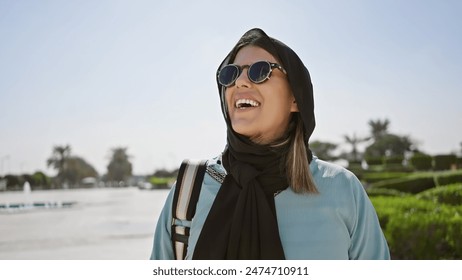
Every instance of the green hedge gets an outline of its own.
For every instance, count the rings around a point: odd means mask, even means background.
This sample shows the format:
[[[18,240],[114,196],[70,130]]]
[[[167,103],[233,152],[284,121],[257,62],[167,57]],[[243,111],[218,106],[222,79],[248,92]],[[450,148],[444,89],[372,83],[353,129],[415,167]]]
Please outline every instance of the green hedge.
[[[361,167],[362,165],[362,161],[360,160],[349,160],[348,162],[348,166],[351,167],[351,166],[353,167],[357,167],[357,166]]]
[[[429,155],[419,154],[417,154],[410,158],[410,162],[411,164],[415,169],[416,170],[422,171],[431,170],[432,168],[432,162],[433,160],[431,156]]]
[[[175,179],[176,178],[168,178],[153,176],[152,175],[149,179],[149,182],[154,186],[158,188],[167,188],[171,186]]]
[[[437,170],[447,170],[451,169],[453,165],[455,165],[457,160],[457,156],[455,155],[449,154],[451,155],[436,155],[433,157],[434,163],[434,169]]]
[[[441,186],[448,185],[456,183],[462,183],[462,172],[460,171],[454,171],[450,172],[447,172],[443,173],[438,176],[435,177],[437,186]]]
[[[378,165],[383,165],[384,161],[383,157],[368,157],[365,159],[367,163],[369,166]]]
[[[398,191],[398,190],[382,188],[367,188],[366,191],[369,197],[378,196],[395,196],[399,197],[403,196],[410,195],[410,194],[403,192]]]
[[[462,238],[459,236],[462,231],[462,207],[439,204],[432,201],[419,199],[413,196],[397,197],[387,197],[379,196],[370,198],[376,210],[383,230],[390,248],[391,254],[393,259],[414,259],[418,260],[429,259],[433,260],[440,259],[462,259]]]
[[[384,157],[384,163],[386,166],[393,165],[403,165],[404,157],[405,156],[392,156],[388,157]]]
[[[457,167],[457,168],[462,169],[462,157],[457,157],[456,161]]]
[[[372,189],[375,188],[381,188],[394,189],[403,192],[411,193],[415,194],[433,188],[437,186],[442,186],[457,183],[462,183],[462,171],[450,171],[448,172],[432,172],[418,173],[412,174],[406,177],[392,179],[371,183],[368,187]]]
[[[431,176],[414,177],[408,176],[410,177],[401,178],[386,180],[375,183],[370,184],[370,188],[378,188],[378,189],[382,188],[398,190],[398,191],[415,194],[431,188],[434,188],[436,185],[434,178]]]
[[[442,203],[452,205],[462,205],[462,185],[460,182],[459,184],[455,184],[444,186],[437,187],[433,189],[428,190],[418,194],[416,197],[420,199],[430,200],[436,203]]]
[[[405,172],[369,172],[363,174],[362,179],[364,182],[371,183],[387,180],[392,179],[401,178],[405,177],[409,175],[409,173]]]
[[[363,175],[365,172],[365,171],[362,167],[358,166],[349,166],[347,169],[356,175],[358,179],[362,180]]]

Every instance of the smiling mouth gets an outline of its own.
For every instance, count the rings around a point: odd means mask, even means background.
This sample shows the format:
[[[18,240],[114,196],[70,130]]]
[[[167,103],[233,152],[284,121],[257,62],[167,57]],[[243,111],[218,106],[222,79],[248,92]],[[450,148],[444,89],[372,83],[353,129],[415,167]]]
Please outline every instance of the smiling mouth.
[[[237,99],[235,103],[235,108],[242,109],[258,107],[260,106],[260,103],[254,100],[246,99]]]

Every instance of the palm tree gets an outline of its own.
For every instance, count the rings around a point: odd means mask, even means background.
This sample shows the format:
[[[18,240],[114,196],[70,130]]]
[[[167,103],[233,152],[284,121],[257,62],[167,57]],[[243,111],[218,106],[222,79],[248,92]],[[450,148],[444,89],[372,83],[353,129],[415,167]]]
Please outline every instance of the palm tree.
[[[71,152],[71,148],[68,144],[64,146],[56,146],[53,148],[53,152],[51,157],[47,160],[47,167],[51,167],[58,171],[57,176],[58,181],[61,185],[65,180],[65,173],[67,161],[70,157]]]
[[[66,146],[55,146],[53,149],[53,153],[51,157],[47,160],[47,165],[48,167],[52,167],[58,171],[58,175],[62,173],[65,168],[66,161],[70,156],[71,151],[71,147],[68,145],[64,145]]]
[[[382,121],[379,119],[375,121],[374,120],[370,120],[368,123],[371,128],[371,135],[374,140],[378,140],[379,139],[388,133],[388,128],[390,123],[388,119],[385,119]]]
[[[352,149],[350,153],[351,157],[350,159],[357,162],[360,161],[360,154],[357,147],[360,143],[367,141],[371,138],[368,137],[364,138],[357,137],[355,133],[352,136],[344,135],[344,139],[346,143],[350,144],[352,147]]]

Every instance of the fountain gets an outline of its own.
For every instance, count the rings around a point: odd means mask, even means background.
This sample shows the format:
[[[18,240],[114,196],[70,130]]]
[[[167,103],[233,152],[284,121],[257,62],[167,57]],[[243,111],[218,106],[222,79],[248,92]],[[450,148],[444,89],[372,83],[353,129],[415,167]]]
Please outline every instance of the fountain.
[[[31,192],[31,186],[29,182],[27,181],[26,181],[23,186],[23,193],[26,194],[30,194]]]
[[[23,185],[23,194],[19,197],[21,197],[22,202],[12,202],[14,203],[9,202],[0,204],[0,213],[16,213],[26,211],[31,211],[43,209],[56,209],[69,208],[74,206],[78,202],[72,201],[34,201],[35,194],[38,193],[31,194],[32,191],[30,183],[26,181]]]

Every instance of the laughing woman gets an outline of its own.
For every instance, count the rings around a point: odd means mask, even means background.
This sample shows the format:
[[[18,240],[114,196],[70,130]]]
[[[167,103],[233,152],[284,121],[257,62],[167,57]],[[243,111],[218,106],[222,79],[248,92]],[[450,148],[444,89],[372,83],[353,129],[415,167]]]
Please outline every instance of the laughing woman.
[[[207,162],[207,171],[204,177],[192,222],[188,224],[190,236],[186,247],[185,259],[390,259],[389,251],[375,211],[361,184],[353,174],[344,168],[322,161],[311,153],[308,143],[315,126],[313,91],[309,72],[295,52],[283,43],[268,36],[260,29],[253,29],[244,34],[218,68],[217,81],[223,115],[227,125],[227,147],[220,156]],[[174,185],[159,218],[155,234],[151,259],[174,259],[175,255],[172,243],[172,209]],[[221,176],[225,180],[216,180]]]

